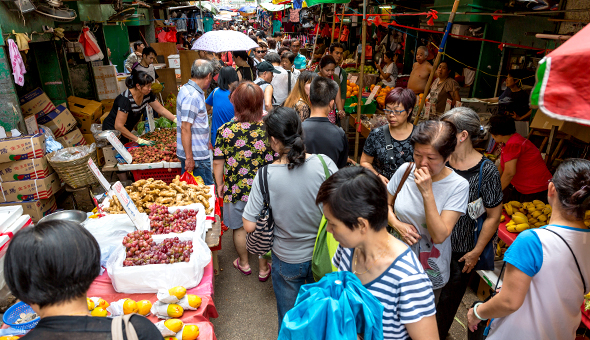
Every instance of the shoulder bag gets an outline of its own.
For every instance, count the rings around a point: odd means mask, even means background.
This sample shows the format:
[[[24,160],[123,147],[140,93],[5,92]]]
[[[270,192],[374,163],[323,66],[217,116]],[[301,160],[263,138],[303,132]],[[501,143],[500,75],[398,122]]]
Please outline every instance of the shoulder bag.
[[[259,183],[261,192],[263,196],[263,206],[257,217],[256,226],[255,230],[251,233],[248,233],[246,237],[247,244],[246,244],[248,252],[262,256],[268,253],[272,249],[274,234],[274,220],[272,216],[272,211],[270,206],[270,202],[268,182],[268,164],[259,169]]]
[[[322,279],[325,275],[338,270],[332,264],[332,259],[338,247],[339,243],[334,238],[332,234],[327,232],[326,228],[327,220],[323,214],[322,217],[316,238],[312,259],[312,273],[316,282]],[[321,162],[323,166],[326,180],[330,175],[328,168],[322,156],[318,154],[317,156]]]
[[[414,167],[414,162],[410,162],[402,177],[400,182],[397,187],[395,194],[393,196],[393,200],[391,205],[393,210],[394,206],[395,208],[395,203],[398,195]],[[388,225],[387,230],[392,234],[399,233],[397,234],[403,235],[404,233],[394,227],[390,225]]]
[[[385,147],[387,151],[387,157],[393,164],[394,160],[393,144],[392,139],[389,130],[389,124],[387,124],[382,127],[382,132],[384,133],[386,145]]]
[[[482,175],[483,168],[486,162],[492,162],[484,158],[479,170],[478,197],[476,201],[469,203],[468,208],[468,213],[473,219],[472,215],[480,215],[476,218],[477,225],[474,231],[474,245],[477,244],[478,239],[483,227],[483,223],[487,216],[481,195]],[[494,263],[496,244],[496,237],[495,234],[486,245],[480,256],[478,261],[473,270],[494,270]]]
[[[111,330],[111,334],[112,340],[125,340],[123,333],[122,325],[125,324],[125,334],[127,340],[138,340],[138,337],[133,325],[130,321],[130,319],[134,314],[128,314],[126,315],[118,316],[112,319]]]

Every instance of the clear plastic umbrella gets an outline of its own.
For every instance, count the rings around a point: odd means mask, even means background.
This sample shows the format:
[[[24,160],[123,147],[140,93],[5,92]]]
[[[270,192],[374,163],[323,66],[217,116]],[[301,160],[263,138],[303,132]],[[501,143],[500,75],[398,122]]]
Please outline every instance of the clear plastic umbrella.
[[[192,50],[197,50],[208,51],[218,53],[232,51],[247,51],[258,47],[258,44],[246,35],[240,32],[231,30],[219,30],[217,31],[211,31],[206,33],[193,44]]]

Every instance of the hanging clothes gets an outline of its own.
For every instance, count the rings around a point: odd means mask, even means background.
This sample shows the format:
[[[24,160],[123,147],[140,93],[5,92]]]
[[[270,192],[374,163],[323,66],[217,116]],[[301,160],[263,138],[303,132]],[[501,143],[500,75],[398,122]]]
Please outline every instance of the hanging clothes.
[[[341,42],[345,42],[348,41],[349,34],[349,30],[347,26],[343,26],[343,27],[342,31],[340,35],[340,40]]]
[[[179,20],[178,18],[176,25],[178,33],[179,32],[186,32],[187,30],[187,18],[186,14],[183,13],[180,18]]]
[[[299,17],[300,9],[292,9],[290,12],[290,22],[293,22],[298,23],[299,21]]]
[[[11,62],[13,73],[15,83],[20,86],[24,86],[24,75],[26,72],[25,66],[20,53],[18,46],[13,39],[8,39],[7,41],[9,49],[9,54]]]
[[[84,26],[78,40],[82,47],[83,53],[86,61],[96,61],[104,59],[104,56],[98,44],[96,39],[93,34],[90,30],[88,26]]]
[[[204,32],[208,32],[213,30],[213,26],[214,22],[213,18],[209,17],[205,17],[203,20],[202,24],[202,28]]]
[[[293,8],[296,9],[300,9],[302,8],[303,0],[293,0]]]
[[[28,44],[31,40],[28,35],[27,33],[17,33],[13,30],[12,29],[12,33],[15,37],[17,46],[18,46],[19,51],[24,51],[22,52],[28,53],[29,48],[29,44]]]

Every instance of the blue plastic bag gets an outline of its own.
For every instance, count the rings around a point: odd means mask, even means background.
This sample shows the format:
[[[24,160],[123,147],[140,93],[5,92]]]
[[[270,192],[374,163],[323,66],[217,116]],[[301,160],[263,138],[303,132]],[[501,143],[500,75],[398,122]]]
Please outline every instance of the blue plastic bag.
[[[306,339],[316,340],[331,339],[356,339],[358,334],[362,334],[365,340],[378,340],[383,339],[383,305],[365,288],[357,277],[349,271],[331,273],[324,276],[319,282],[305,285],[301,287],[294,307],[284,317],[279,335],[277,340]]]

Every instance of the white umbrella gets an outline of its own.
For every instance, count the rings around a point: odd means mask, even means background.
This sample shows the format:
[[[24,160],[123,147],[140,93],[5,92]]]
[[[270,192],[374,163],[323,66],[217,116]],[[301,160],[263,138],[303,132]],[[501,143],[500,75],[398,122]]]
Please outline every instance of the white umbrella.
[[[226,30],[220,30],[216,31],[211,31],[206,33],[195,42],[192,47],[192,50],[197,50],[208,51],[216,53],[231,51],[240,51],[242,50],[247,51],[258,47],[258,44],[246,35],[238,31]]]

